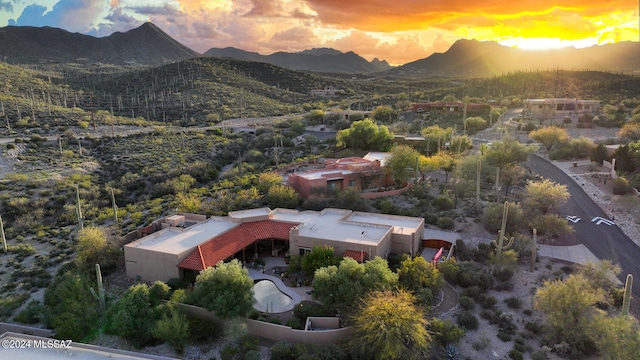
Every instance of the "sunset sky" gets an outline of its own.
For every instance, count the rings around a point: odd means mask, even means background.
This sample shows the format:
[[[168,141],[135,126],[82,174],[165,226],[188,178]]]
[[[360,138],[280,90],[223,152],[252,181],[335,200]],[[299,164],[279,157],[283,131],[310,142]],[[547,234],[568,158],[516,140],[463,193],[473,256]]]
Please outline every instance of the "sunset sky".
[[[505,45],[532,48],[544,48],[570,45],[580,47],[630,40],[639,42],[639,23],[638,0],[523,0],[315,0],[20,0],[0,0],[0,27],[8,25],[29,26],[50,26],[96,36],[105,36],[117,31],[126,31],[139,26],[146,21],[151,21],[180,42],[201,53],[213,47],[234,47],[267,55],[277,51],[295,52],[316,47],[331,47],[344,52],[353,51],[369,60],[375,58],[384,59],[395,66],[426,57],[435,52],[444,52],[460,38],[497,41]]]

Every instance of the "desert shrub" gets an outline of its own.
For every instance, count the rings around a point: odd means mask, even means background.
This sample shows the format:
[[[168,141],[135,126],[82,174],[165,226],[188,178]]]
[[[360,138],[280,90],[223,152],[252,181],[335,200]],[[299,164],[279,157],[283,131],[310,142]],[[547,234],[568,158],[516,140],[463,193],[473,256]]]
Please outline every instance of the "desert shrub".
[[[15,318],[15,320],[21,323],[28,324],[35,324],[43,321],[46,308],[41,302],[36,300],[33,300],[27,304],[27,305]]]
[[[511,280],[514,274],[514,272],[511,268],[505,267],[501,267],[494,270],[493,275],[494,275],[496,279],[503,282]]]
[[[535,322],[526,322],[524,326],[525,329],[537,335],[541,334],[543,330],[543,326],[539,323]]]
[[[447,260],[438,264],[438,269],[443,275],[445,280],[450,283],[456,283],[458,274],[460,270],[459,263],[454,260]]]
[[[438,221],[437,226],[445,230],[449,230],[454,228],[455,223],[453,219],[446,217],[442,217],[438,219]]]
[[[498,291],[509,291],[513,290],[514,286],[515,285],[511,282],[500,282],[494,286],[494,289]]]
[[[304,330],[305,323],[300,319],[296,317],[292,317],[286,322],[286,326],[288,326],[294,329]]]
[[[152,331],[154,336],[170,345],[178,354],[182,354],[189,339],[189,323],[186,316],[173,307],[169,312],[164,314],[156,323]]]
[[[427,327],[429,331],[432,335],[434,340],[443,346],[447,344],[456,343],[460,341],[464,337],[465,333],[463,329],[455,324],[448,320],[442,320],[437,318],[433,318],[429,323]]]
[[[433,201],[433,206],[437,208],[437,209],[441,211],[453,209],[454,205],[454,201],[447,196],[441,195],[436,197]]]
[[[523,360],[524,358],[523,353],[516,349],[512,349],[509,353],[509,358],[515,360]]]
[[[442,348],[441,353],[441,359],[448,360],[456,360],[460,359],[460,352],[458,348],[455,344],[447,344]]]
[[[456,244],[455,250],[457,258],[462,261],[467,261],[472,260],[473,253],[462,239],[457,239],[455,244]]]
[[[525,132],[529,132],[533,131],[537,129],[537,126],[534,124],[529,122],[523,125],[520,130],[524,131]]]
[[[461,296],[459,300],[460,307],[465,310],[471,310],[475,309],[475,302],[471,297],[465,296]],[[465,289],[466,290],[472,289],[470,288],[472,287]]]
[[[504,303],[506,303],[509,308],[514,309],[518,309],[521,307],[522,303],[522,302],[519,298],[515,297],[511,297],[504,299]]]
[[[490,345],[491,341],[490,339],[484,336],[479,339],[479,340],[472,343],[472,347],[477,351],[480,351],[486,348]]]
[[[432,225],[437,225],[439,218],[438,216],[432,213],[427,213],[423,214],[423,216],[425,219],[425,223]]]
[[[497,335],[496,336],[501,340],[504,342],[508,342],[511,341],[512,337],[511,334],[502,331],[498,331]]]
[[[633,192],[633,189],[629,183],[625,178],[621,177],[616,177],[618,178],[613,179],[611,185],[613,194],[618,195],[625,195]]]
[[[463,328],[470,331],[474,331],[477,330],[478,326],[478,320],[472,312],[468,311],[463,311],[456,316],[457,323]]]
[[[494,247],[492,244],[486,243],[480,243],[475,250],[472,255],[472,259],[477,262],[481,263],[485,263],[490,257],[490,256],[494,251]]]
[[[467,288],[466,288],[460,293],[461,297],[465,297],[470,298],[474,300],[478,300],[481,296],[483,293],[482,289],[478,286],[471,286]]]
[[[609,298],[611,299],[613,306],[618,307],[616,308],[621,308],[623,304],[624,292],[624,288],[611,288],[609,291]]]
[[[300,343],[294,344],[284,341],[279,341],[271,347],[271,360],[296,360],[302,358],[306,353],[306,349],[304,344]]]
[[[7,294],[0,297],[0,318],[4,318],[12,315],[13,311],[23,304],[26,300],[30,297],[28,293],[10,293],[12,294]]]
[[[490,289],[493,285],[493,277],[489,274],[482,270],[479,265],[471,262],[461,262],[459,271],[456,278],[456,283],[462,287],[477,286],[483,291]]]
[[[485,295],[480,300],[480,304],[482,308],[488,309],[494,307],[497,303],[497,299],[493,296],[489,296]]]
[[[182,279],[176,278],[172,278],[168,280],[166,284],[171,288],[171,290],[185,289],[189,286],[188,282],[187,282]]]
[[[222,324],[198,318],[192,317],[186,317],[189,323],[189,327],[192,341],[201,342],[212,342],[216,340],[222,336],[224,328]]]
[[[151,305],[151,299],[149,288],[146,284],[139,284],[130,287],[120,300],[110,306],[106,313],[107,322],[106,320],[105,333],[116,335],[126,339],[138,348],[150,343],[153,338],[153,328],[160,316]]]

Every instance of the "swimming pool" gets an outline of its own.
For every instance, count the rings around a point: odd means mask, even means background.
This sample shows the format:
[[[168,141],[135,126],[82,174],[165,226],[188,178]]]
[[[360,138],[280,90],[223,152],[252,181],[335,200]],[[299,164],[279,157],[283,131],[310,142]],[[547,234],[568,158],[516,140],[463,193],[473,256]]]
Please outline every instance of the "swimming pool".
[[[254,297],[256,301],[253,306],[256,310],[264,312],[273,313],[283,312],[288,310],[288,306],[293,301],[291,297],[285,294],[277,287],[275,283],[270,280],[263,279],[256,282],[253,287]]]

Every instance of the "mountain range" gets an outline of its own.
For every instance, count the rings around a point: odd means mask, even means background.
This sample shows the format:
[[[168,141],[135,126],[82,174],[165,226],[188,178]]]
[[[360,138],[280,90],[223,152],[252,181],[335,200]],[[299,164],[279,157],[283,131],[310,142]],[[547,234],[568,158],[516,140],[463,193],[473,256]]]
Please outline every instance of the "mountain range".
[[[374,59],[370,62],[353,52],[344,53],[334,49],[324,48],[316,48],[295,53],[281,52],[277,52],[270,55],[262,55],[256,52],[250,52],[231,47],[226,48],[214,48],[210,49],[204,53],[205,56],[226,57],[248,61],[263,62],[294,70],[303,70],[316,72],[353,74],[358,73],[373,73],[388,70],[392,68],[385,60]]]
[[[48,27],[21,27],[9,26],[0,28],[0,60],[15,64],[28,63],[79,62],[119,64],[134,63],[153,65],[204,56],[208,57],[231,58],[238,60],[267,63],[288,69],[328,73],[355,74],[374,74],[392,77],[431,77],[436,76],[459,77],[483,77],[518,71],[538,71],[554,69],[573,70],[591,70],[634,73],[640,72],[640,42],[623,42],[579,49],[567,48],[548,50],[522,50],[501,45],[495,42],[482,42],[474,40],[457,40],[445,53],[437,53],[401,66],[393,68],[384,60],[375,59],[368,61],[354,52],[344,52],[327,48],[319,48],[292,53],[282,52],[266,55],[234,48],[213,48],[201,54],[188,48],[171,37],[154,24],[147,22],[139,27],[123,33],[117,32],[107,37],[100,38]]]
[[[0,28],[0,59],[10,63],[17,63],[86,62],[93,63],[97,62],[113,64],[133,63],[156,64],[175,61],[200,56],[200,54],[181,44],[152,23],[148,22],[139,27],[123,33],[116,32],[106,37],[101,38],[70,32],[57,28],[45,27],[9,26]]]

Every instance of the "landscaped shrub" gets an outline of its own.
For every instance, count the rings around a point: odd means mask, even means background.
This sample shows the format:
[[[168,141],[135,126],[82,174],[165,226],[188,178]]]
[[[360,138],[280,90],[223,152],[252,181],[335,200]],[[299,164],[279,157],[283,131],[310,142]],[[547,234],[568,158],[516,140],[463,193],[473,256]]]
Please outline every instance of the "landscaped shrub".
[[[166,284],[171,288],[171,290],[185,289],[189,284],[185,281],[179,278],[172,278],[168,280]]]
[[[189,323],[190,335],[192,341],[201,342],[212,342],[220,338],[223,334],[223,324],[210,321],[198,318],[192,317],[186,317]]]
[[[625,195],[633,192],[633,189],[629,183],[625,178],[621,177],[616,177],[618,178],[613,179],[611,185],[613,194],[618,195]]]
[[[445,281],[455,284],[457,281],[458,272],[460,271],[459,263],[453,260],[448,260],[443,262],[438,263],[438,270],[443,274]]]
[[[475,309],[475,303],[473,299],[467,296],[461,296],[459,300],[460,307],[465,310],[471,310]],[[472,288],[468,288],[464,290],[467,290]]]
[[[483,293],[482,289],[478,286],[471,286],[469,287],[464,289],[460,294],[462,300],[462,297],[470,298],[474,300],[476,300],[480,299],[480,298]]]
[[[437,225],[439,218],[438,216],[432,213],[426,213],[422,215],[425,219],[425,223],[428,224],[433,225]]]
[[[455,245],[456,243],[455,251],[455,255],[459,260],[463,261],[467,261],[472,260],[473,252],[469,248],[465,242],[461,239],[457,239]]]
[[[433,318],[427,326],[429,331],[437,342],[444,346],[444,345],[452,343],[457,343],[464,337],[465,333],[463,329],[455,324],[448,320],[442,320],[437,318]]]
[[[157,321],[153,330],[153,335],[157,338],[165,342],[173,348],[178,354],[182,354],[189,339],[189,324],[186,316],[181,313],[177,309],[173,308],[169,312],[164,314],[161,319]]]
[[[305,322],[304,322],[300,319],[296,317],[292,317],[286,322],[286,326],[288,326],[294,329],[296,329],[303,330],[305,326]]]
[[[463,328],[467,330],[472,331],[477,330],[478,326],[478,320],[472,312],[468,311],[463,311],[456,316],[457,323]]]

